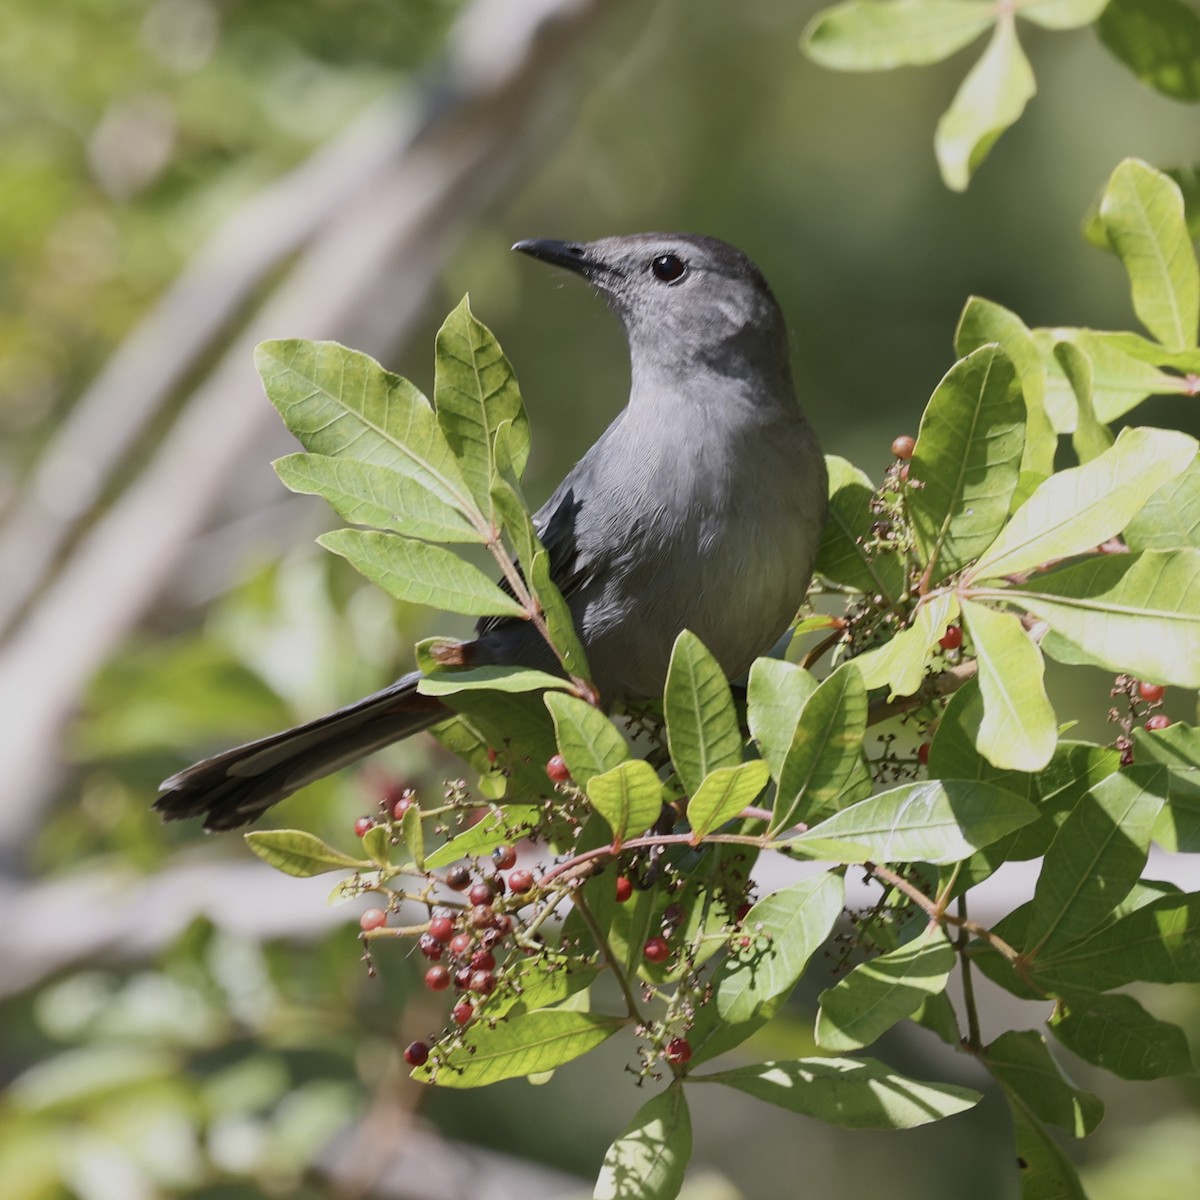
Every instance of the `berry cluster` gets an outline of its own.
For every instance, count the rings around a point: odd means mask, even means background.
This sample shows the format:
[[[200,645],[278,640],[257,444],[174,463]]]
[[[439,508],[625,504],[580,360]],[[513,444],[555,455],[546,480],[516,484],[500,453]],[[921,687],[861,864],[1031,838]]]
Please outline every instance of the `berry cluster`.
[[[1171,718],[1160,711],[1166,691],[1164,686],[1122,674],[1116,677],[1110,695],[1117,703],[1109,709],[1108,720],[1118,725],[1121,731],[1112,745],[1120,752],[1123,767],[1134,763],[1134,743],[1132,735],[1134,726],[1140,723],[1149,732],[1164,730],[1172,724]],[[1125,706],[1122,712],[1118,698],[1124,698]]]

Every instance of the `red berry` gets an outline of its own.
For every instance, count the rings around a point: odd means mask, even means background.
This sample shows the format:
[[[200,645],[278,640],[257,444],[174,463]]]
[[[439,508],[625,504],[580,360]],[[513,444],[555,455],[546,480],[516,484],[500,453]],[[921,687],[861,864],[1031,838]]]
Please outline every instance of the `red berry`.
[[[950,625],[939,640],[939,645],[946,650],[956,650],[962,645],[963,637],[963,631],[961,625]]]
[[[452,981],[451,973],[445,966],[435,965],[428,969],[425,975],[425,984],[430,990],[439,991],[447,989]]]
[[[405,791],[392,807],[392,815],[395,820],[402,820],[406,812],[411,808],[415,807],[417,803],[415,795],[410,789]]]
[[[1145,723],[1145,728],[1150,731],[1155,731],[1168,728],[1172,723],[1170,718],[1164,714],[1156,714],[1149,717]]]
[[[481,995],[487,995],[494,991],[496,986],[496,978],[493,971],[481,969],[471,972],[468,990]]]
[[[429,936],[442,943],[449,942],[453,936],[454,924],[453,919],[448,916],[436,916],[430,921]]]
[[[515,848],[508,845],[501,845],[494,849],[491,856],[496,867],[500,870],[508,870],[516,864],[517,856]]]
[[[522,867],[511,872],[508,878],[508,887],[514,894],[524,894],[531,890],[534,884],[534,878],[532,872]]]
[[[1145,682],[1140,682],[1137,689],[1140,698],[1144,701],[1151,703],[1156,703],[1162,700],[1165,693],[1165,687],[1160,685],[1153,684]]]
[[[571,778],[570,770],[563,756],[555,754],[546,763],[546,773],[553,782],[560,783],[565,782]]]
[[[464,1026],[471,1020],[474,1014],[474,1010],[472,1005],[464,1000],[455,1005],[452,1011],[452,1018],[457,1025]]]
[[[624,903],[628,901],[632,895],[634,889],[632,882],[627,876],[620,876],[616,878],[615,889],[615,898],[618,903]]]
[[[903,460],[911,459],[915,448],[915,440],[910,436],[906,435],[902,435],[895,438],[891,445],[892,454],[897,458]]]
[[[496,962],[494,955],[490,951],[482,950],[477,952],[472,956],[470,966],[476,970],[484,970],[489,971],[495,968]]]
[[[752,904],[748,901],[740,904],[735,911],[734,917],[737,924],[741,924],[752,909]]]
[[[375,825],[373,818],[369,816],[361,816],[355,821],[354,828],[355,835],[360,838],[365,836]]]
[[[440,960],[444,952],[444,947],[443,943],[428,933],[423,933],[418,940],[418,948],[425,957],[433,961]]]
[[[485,905],[490,904],[496,893],[494,888],[489,882],[481,882],[473,885],[469,890],[468,897],[471,903],[475,905]]]
[[[471,909],[470,920],[471,926],[476,930],[481,931],[491,928],[494,922],[495,916],[494,910],[488,905],[477,905]]]
[[[661,920],[664,926],[671,926],[679,924],[682,920],[685,914],[682,906],[676,903],[671,903],[663,911]]]
[[[468,989],[473,972],[469,965],[462,966],[454,973],[453,980],[455,989],[459,991],[464,991]]]
[[[646,940],[643,949],[644,958],[653,963],[662,963],[670,957],[670,948],[667,940],[659,935]]]
[[[497,752],[494,747],[488,746],[486,754],[487,760],[490,766],[494,766],[497,760]]]
[[[463,891],[470,885],[471,877],[469,870],[464,866],[459,865],[448,870],[445,880],[446,884],[455,891]]]
[[[484,934],[485,941],[494,933],[497,939],[505,937],[513,930],[513,922],[512,917],[507,914],[497,914],[494,919],[493,924],[493,929]]]
[[[449,943],[449,947],[452,954],[456,956],[464,955],[471,947],[473,943],[473,938],[468,933],[460,933],[453,936]]]
[[[423,1042],[417,1041],[410,1044],[404,1051],[404,1060],[410,1065],[416,1067],[424,1065],[429,1057],[429,1047]]]
[[[917,759],[920,764],[927,765],[930,752],[930,742],[922,742],[917,749]]]
[[[377,908],[369,908],[360,914],[360,926],[363,931],[371,931],[381,927],[386,923],[387,915],[384,910]]]
[[[666,1058],[672,1063],[679,1065],[686,1064],[692,1056],[692,1048],[686,1038],[674,1038],[668,1044],[666,1050]]]

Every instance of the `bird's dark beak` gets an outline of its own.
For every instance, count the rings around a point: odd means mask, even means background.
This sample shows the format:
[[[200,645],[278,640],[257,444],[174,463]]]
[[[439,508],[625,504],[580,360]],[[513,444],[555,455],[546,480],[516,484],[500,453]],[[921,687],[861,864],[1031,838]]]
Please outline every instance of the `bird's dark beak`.
[[[603,270],[604,266],[589,255],[587,246],[579,243],[549,239],[528,239],[519,241],[512,246],[513,250],[527,254],[536,259],[566,268],[580,274],[590,277],[598,270]]]

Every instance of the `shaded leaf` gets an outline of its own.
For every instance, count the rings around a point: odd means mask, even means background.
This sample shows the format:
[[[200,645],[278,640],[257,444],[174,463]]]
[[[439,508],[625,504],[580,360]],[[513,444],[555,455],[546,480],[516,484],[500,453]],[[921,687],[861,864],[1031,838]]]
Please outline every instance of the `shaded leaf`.
[[[869,552],[865,546],[874,540],[871,530],[877,518],[870,508],[874,487],[867,475],[844,459],[826,455],[830,497],[828,518],[824,528],[815,569],[817,573],[835,582],[869,594],[879,594],[891,603],[905,590],[905,567],[897,554]]]
[[[262,830],[247,833],[243,835],[248,846],[256,855],[281,872],[297,877],[309,877],[339,869],[372,869],[373,863],[351,857],[333,848],[314,835],[300,830]]]
[[[1181,0],[1110,0],[1100,17],[1097,30],[1104,45],[1144,83],[1175,99],[1188,101],[1200,99],[1200,16]]]
[[[1057,1039],[1079,1057],[1124,1079],[1142,1080],[1194,1072],[1186,1034],[1177,1026],[1152,1016],[1131,995],[1077,992],[1059,1001],[1048,1024]]]
[[[1052,1057],[1042,1036],[1036,1032],[1010,1030],[985,1047],[982,1060],[1008,1093],[1018,1097],[1038,1119],[1057,1125],[1076,1137],[1084,1137],[1096,1127],[1103,1115],[1104,1106],[1096,1095],[1077,1088],[1068,1081]]]
[[[1081,465],[1100,456],[1114,444],[1114,436],[1110,429],[1098,420],[1094,407],[1094,374],[1091,361],[1083,349],[1069,341],[1061,341],[1054,346],[1054,354],[1075,395],[1077,415],[1071,442]]]
[[[672,1200],[680,1191],[692,1148],[692,1133],[689,1111],[682,1086],[676,1083],[645,1103],[622,1134],[608,1149],[593,1194],[595,1200]]]
[[[527,692],[542,689],[568,689],[571,685],[562,677],[534,669],[515,666],[488,666],[465,669],[449,669],[425,672],[416,687],[420,694],[441,697],[469,691],[482,690],[507,693]]]
[[[762,757],[768,764],[772,777],[778,780],[784,761],[793,741],[804,704],[816,689],[817,682],[812,675],[795,664],[772,658],[758,658],[752,665],[749,675],[747,691],[747,714],[750,731]]]
[[[1021,1200],[1087,1200],[1074,1166],[1047,1130],[1018,1096],[1006,1089],[1006,1093],[1013,1119],[1018,1166],[1020,1170]]]
[[[742,742],[729,685],[718,663],[695,635],[685,629],[676,639],[669,664],[664,695],[664,708],[671,759],[686,791],[693,793],[709,773],[718,767],[737,765],[742,759]]]

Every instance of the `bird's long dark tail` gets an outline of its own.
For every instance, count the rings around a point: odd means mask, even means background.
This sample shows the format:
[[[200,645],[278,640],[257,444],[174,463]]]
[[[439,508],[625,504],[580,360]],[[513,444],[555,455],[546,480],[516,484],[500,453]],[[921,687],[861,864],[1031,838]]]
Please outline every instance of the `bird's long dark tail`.
[[[154,807],[166,821],[204,816],[204,827],[209,830],[230,830],[254,821],[268,808],[300,788],[387,745],[427,728],[447,716],[447,709],[435,699],[421,695],[415,690],[421,674],[414,671],[377,693],[294,728],[239,746],[197,763],[164,781]]]

